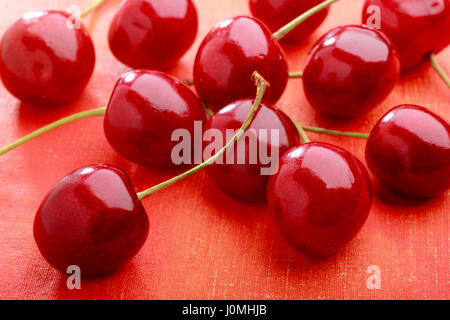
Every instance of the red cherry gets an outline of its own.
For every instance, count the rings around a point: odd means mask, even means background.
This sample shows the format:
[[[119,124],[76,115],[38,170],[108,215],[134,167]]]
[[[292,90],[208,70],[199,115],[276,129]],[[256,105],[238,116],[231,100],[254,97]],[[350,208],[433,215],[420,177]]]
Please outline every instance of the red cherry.
[[[348,152],[338,147],[322,143],[307,143],[289,150],[281,157],[279,172],[270,178],[267,193],[268,202],[275,222],[285,240],[296,249],[306,254],[314,256],[327,256],[335,253],[358,233],[366,220],[370,211],[372,195],[370,181],[366,170],[360,161]]]
[[[171,158],[172,149],[180,142],[171,141],[172,132],[177,129],[187,129],[194,137],[194,121],[206,122],[204,111],[201,104],[193,92],[180,81],[162,72],[154,71],[134,70],[123,75],[116,84],[111,96],[106,112],[104,123],[104,131],[107,139],[113,148],[121,155],[127,159],[142,165],[154,167],[171,167],[175,165]]]
[[[263,21],[268,26],[272,32],[275,32],[295,18],[306,11],[323,2],[323,0],[250,0],[249,4],[252,15]],[[283,38],[281,42],[300,42],[317,29],[324,20],[328,14],[328,7],[324,10],[319,12],[304,22]]]
[[[366,148],[366,160],[370,169],[376,178],[396,193],[403,195],[415,197],[431,197],[438,196],[450,188],[450,125],[441,118],[422,107],[411,105],[402,105],[394,108],[381,118],[371,131]]]
[[[450,0],[444,0],[366,0],[363,10],[363,23],[367,23],[373,13],[368,11],[369,6],[375,5],[380,8],[380,16],[381,28],[391,39],[398,49],[402,69],[407,70],[412,69],[431,53],[437,53],[446,47],[450,44]]]
[[[234,145],[234,155],[232,164],[226,162],[226,154],[223,158],[223,164],[214,163],[206,168],[207,173],[214,183],[222,190],[229,195],[240,200],[247,202],[263,202],[266,198],[266,189],[268,180],[270,175],[261,173],[261,168],[269,168],[270,164],[263,164],[259,155],[255,164],[251,164],[249,160],[249,152],[250,148],[248,139],[245,140],[245,164],[238,164],[238,156],[239,144],[244,143],[243,137],[238,143]],[[249,133],[254,129],[256,137],[252,145],[266,148],[268,156],[273,148],[275,148],[280,156],[288,149],[300,143],[297,130],[288,116],[278,109],[272,106],[262,103],[246,133]],[[246,99],[242,99],[223,108],[211,117],[206,124],[205,130],[215,129],[220,131],[223,138],[223,144],[227,143],[226,130],[229,129],[236,130],[240,128],[252,106],[254,100]],[[272,141],[271,136],[271,130],[278,130],[279,141]],[[267,129],[267,138],[258,130]]]
[[[273,38],[269,29],[260,21],[254,18],[245,16],[240,16],[222,22],[210,31],[201,44],[196,57],[194,67],[194,80],[195,86],[201,98],[216,110],[238,99],[254,97],[254,86],[251,76],[256,69],[271,85],[267,90],[264,101],[275,103],[281,96],[285,89],[288,78],[288,67],[282,50],[277,41]]]
[[[22,101],[33,104],[48,104],[52,105],[66,103],[76,99],[80,96],[91,76],[95,65],[95,53],[92,41],[85,27],[81,25],[79,29],[67,27],[67,22],[70,16],[66,12],[56,11],[40,11],[27,13],[10,27],[3,36],[0,46],[0,74],[6,88],[15,96]]]
[[[68,266],[75,265],[80,267],[82,276],[98,276],[114,271],[119,268],[136,254],[142,246],[148,236],[148,218],[144,208],[137,196],[126,173],[115,167],[107,165],[95,165],[78,169],[61,180],[44,199],[37,212],[34,222],[34,238],[43,257],[55,268],[65,273]]]
[[[127,0],[118,11],[111,24],[109,31],[109,43],[112,53],[123,63],[134,68],[157,69],[166,69],[173,66],[183,56],[193,43],[196,37],[198,24],[196,8],[191,0]]]
[[[400,75],[400,69],[398,57],[388,38],[381,32],[362,26],[351,25],[338,27],[325,34],[314,46],[307,59],[303,74],[304,89],[306,97],[312,106],[320,113],[326,116],[339,119],[351,119],[359,116],[365,111],[374,107],[389,95]]]

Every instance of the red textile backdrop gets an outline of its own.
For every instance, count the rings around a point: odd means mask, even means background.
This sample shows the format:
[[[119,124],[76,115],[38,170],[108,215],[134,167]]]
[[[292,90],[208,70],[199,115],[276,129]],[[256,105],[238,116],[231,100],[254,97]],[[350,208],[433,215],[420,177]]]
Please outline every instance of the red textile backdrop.
[[[449,221],[450,193],[426,202],[409,201],[396,197],[374,180],[375,199],[369,220],[357,237],[336,256],[321,260],[310,259],[290,248],[281,238],[271,224],[265,206],[250,206],[238,202],[221,193],[203,172],[159,193],[144,201],[150,220],[150,233],[146,244],[135,258],[118,272],[102,278],[82,281],[82,290],[67,290],[65,276],[52,269],[39,254],[32,235],[32,223],[36,209],[47,192],[60,178],[80,166],[97,163],[107,163],[117,165],[129,173],[138,191],[171,177],[175,172],[154,171],[132,164],[117,155],[109,146],[103,135],[102,119],[84,119],[55,130],[0,158],[0,299],[332,299],[415,299],[419,298],[450,299]],[[81,98],[74,103],[56,108],[39,108],[20,103],[0,86],[0,146],[4,145],[52,121],[75,112],[105,105],[116,80],[127,68],[114,59],[107,46],[107,32],[109,23],[121,0],[108,0],[106,4],[83,20],[95,41],[97,63],[93,77]],[[344,124],[323,122],[304,99],[301,79],[291,79],[286,92],[277,106],[304,124],[367,132],[381,115],[393,106],[403,103],[412,103],[425,106],[450,121],[450,91],[427,63],[413,72],[404,76],[388,99],[369,114],[363,123]],[[196,43],[170,74],[190,79],[195,52],[201,40],[211,27],[226,18],[249,13],[248,0],[194,0],[199,12],[200,27]],[[291,71],[301,70],[308,50],[321,34],[338,25],[360,23],[362,0],[343,0],[333,5],[329,16],[319,30],[300,46],[286,50]],[[75,3],[86,9],[92,0],[24,0],[0,2],[0,35],[16,19],[29,10],[64,9]],[[334,143],[347,149],[364,161],[364,140],[309,134],[312,139]],[[367,268],[373,264],[381,269],[381,288],[373,291],[367,288]],[[450,74],[450,47],[437,56],[444,69]]]

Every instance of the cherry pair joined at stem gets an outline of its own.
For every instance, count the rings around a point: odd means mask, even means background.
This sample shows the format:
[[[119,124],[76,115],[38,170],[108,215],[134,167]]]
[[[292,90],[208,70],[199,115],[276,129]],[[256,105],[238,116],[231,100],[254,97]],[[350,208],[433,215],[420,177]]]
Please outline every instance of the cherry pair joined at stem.
[[[53,267],[65,273],[68,266],[75,265],[79,267],[83,276],[99,276],[116,270],[133,257],[140,249],[146,240],[149,228],[147,214],[141,202],[146,197],[183,179],[201,170],[211,164],[239,139],[250,124],[260,104],[268,84],[256,71],[253,77],[258,90],[253,105],[240,129],[222,149],[203,163],[173,178],[137,194],[134,190],[128,175],[120,169],[107,165],[97,165],[80,168],[62,179],[45,197],[36,214],[34,222],[34,234],[35,240],[42,255]]]

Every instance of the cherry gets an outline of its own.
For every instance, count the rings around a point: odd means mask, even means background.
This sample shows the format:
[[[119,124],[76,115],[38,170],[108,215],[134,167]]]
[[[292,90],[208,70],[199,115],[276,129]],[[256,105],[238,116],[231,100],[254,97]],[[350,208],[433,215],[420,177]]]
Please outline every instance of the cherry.
[[[196,8],[191,0],[126,0],[113,19],[109,31],[109,43],[112,53],[123,63],[134,68],[159,69],[166,69],[172,67],[191,46],[195,40],[198,25]]]
[[[283,237],[291,246],[305,254],[320,257],[334,254],[357,234],[366,220],[370,211],[372,195],[370,181],[366,170],[361,162],[348,152],[338,147],[323,143],[313,143],[304,144],[290,149],[282,156],[278,173],[270,178],[267,191],[267,197],[272,216]]]
[[[239,99],[253,97],[253,86],[250,80],[252,72],[256,70],[271,84],[263,100],[272,104],[279,100],[286,87],[288,78],[288,66],[282,48],[278,42],[303,22],[338,0],[327,0],[299,16],[272,34],[267,26],[261,21],[255,18],[247,16],[238,16],[227,20],[220,23],[207,34],[200,46],[195,59],[193,73],[195,88],[202,99],[216,111],[228,104]]]
[[[371,171],[377,179],[390,188],[393,192],[403,195],[422,198],[438,196],[450,188],[450,126],[443,119],[422,107],[413,105],[400,105],[391,110],[381,118],[371,131],[366,148],[366,161]]]
[[[34,238],[41,253],[49,264],[61,272],[65,273],[68,266],[75,265],[80,267],[82,276],[96,276],[105,274],[116,270],[133,257],[143,245],[148,235],[149,225],[147,214],[141,202],[137,196],[126,173],[120,169],[109,165],[94,165],[81,168],[64,177],[47,195],[38,209],[34,222]]]
[[[86,29],[82,24],[79,28],[68,28],[67,23],[70,15],[61,11],[38,11],[28,13],[10,26],[3,36],[0,46],[0,76],[6,88],[15,96],[22,101],[33,104],[44,105],[53,105],[66,103],[74,100],[79,97],[90,79],[95,65],[95,53],[92,41]]]
[[[104,121],[104,131],[107,139],[113,148],[124,157],[138,164],[154,167],[170,167],[174,166],[171,156],[172,149],[179,143],[170,139],[174,129],[187,129],[194,137],[194,121],[206,122],[205,114],[201,104],[193,92],[180,81],[162,72],[154,71],[134,70],[123,75],[116,84],[108,105]]]
[[[261,20],[274,32],[302,13],[321,3],[323,0],[250,0],[249,4],[252,15]],[[313,16],[282,39],[282,42],[291,43],[296,43],[302,41],[320,26],[328,14],[328,8]]]
[[[304,68],[303,77],[305,96],[313,107],[324,116],[340,119],[351,119],[359,116],[364,112],[375,106],[389,95],[400,75],[400,68],[398,56],[390,41],[382,32],[364,26],[348,25],[335,28],[324,35],[315,45],[309,54]]]
[[[380,15],[379,19],[381,28],[390,38],[398,49],[402,70],[409,70],[415,67],[432,53],[437,53],[446,47],[450,44],[450,0],[412,0],[408,1],[400,0],[366,0],[363,10],[363,23],[367,23],[373,14],[372,10],[368,10],[370,6],[378,6]]]
[[[272,85],[267,90],[264,101],[275,103],[280,98],[285,89],[288,78],[288,67],[282,49],[276,40],[272,38],[271,32],[262,22],[254,18],[245,16],[238,16],[221,23],[211,30],[200,45],[194,64],[194,84],[201,98],[216,110],[240,98],[249,98],[253,96],[254,87],[249,77],[255,69]]]
[[[271,164],[263,164],[260,157],[258,156],[255,163],[251,162],[249,154],[250,147],[248,139],[241,139],[239,143],[234,145],[233,154],[233,163],[226,163],[225,158],[222,164],[215,163],[207,167],[206,171],[214,183],[222,190],[229,195],[242,201],[249,202],[261,202],[265,201],[266,188],[269,177],[269,173],[263,175],[260,169],[265,168],[269,169]],[[281,156],[288,149],[299,144],[299,136],[296,128],[288,116],[278,109],[273,106],[266,104],[261,104],[260,108],[255,115],[251,124],[247,130],[247,134],[251,132],[256,138],[251,142],[255,146],[265,147],[269,155],[272,150]],[[212,129],[219,130],[222,134],[224,144],[226,141],[226,130],[236,130],[240,128],[252,106],[253,101],[250,99],[241,99],[225,107],[212,116],[208,121],[205,127],[205,131]],[[238,152],[240,143],[245,143],[245,161],[243,164],[238,162]],[[271,130],[278,130],[278,141],[272,141],[271,136]],[[267,130],[267,136],[262,135],[260,131],[262,129]]]

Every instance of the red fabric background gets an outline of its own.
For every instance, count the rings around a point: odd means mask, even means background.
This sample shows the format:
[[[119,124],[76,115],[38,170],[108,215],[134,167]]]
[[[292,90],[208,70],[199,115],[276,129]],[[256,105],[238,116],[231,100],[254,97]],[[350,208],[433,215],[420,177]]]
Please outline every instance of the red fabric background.
[[[294,251],[281,238],[271,224],[265,207],[245,205],[231,199],[219,191],[203,172],[159,193],[144,201],[150,220],[150,236],[138,255],[120,271],[106,277],[83,281],[81,290],[66,290],[66,277],[51,268],[39,254],[32,235],[32,223],[36,208],[46,193],[61,177],[81,166],[96,163],[107,163],[119,166],[130,174],[136,189],[140,191],[175,174],[171,172],[157,171],[136,166],[119,157],[108,145],[103,134],[101,119],[87,119],[55,130],[0,158],[0,298],[5,299],[322,299],[420,298],[450,299],[449,240],[449,223],[450,193],[424,203],[397,198],[374,180],[375,199],[370,217],[360,234],[336,256],[322,260],[313,260]],[[107,46],[106,36],[109,22],[121,0],[110,0],[102,7],[84,20],[95,42],[97,57],[95,74],[81,98],[73,104],[52,109],[38,108],[20,103],[0,86],[0,145],[4,145],[45,124],[72,113],[104,105],[116,80],[127,68],[114,59]],[[305,100],[300,79],[290,80],[288,88],[278,106],[304,124],[367,132],[385,111],[400,103],[413,103],[425,106],[450,121],[450,92],[427,63],[403,78],[387,100],[369,114],[363,123],[342,124],[325,122],[318,118]],[[200,28],[196,43],[171,74],[190,79],[194,56],[200,41],[212,26],[228,17],[248,13],[247,0],[195,0],[199,12]],[[308,50],[321,34],[335,26],[360,22],[362,0],[343,0],[334,5],[327,20],[313,36],[300,47],[286,49],[291,71],[301,70]],[[0,2],[0,35],[19,16],[32,9],[65,9],[71,2],[86,8],[92,0],[22,0]],[[356,139],[321,136],[310,133],[310,138],[343,146],[363,160],[365,141]],[[366,287],[367,269],[372,264],[381,268],[381,290],[370,290]],[[450,73],[450,48],[438,55],[439,62]]]

